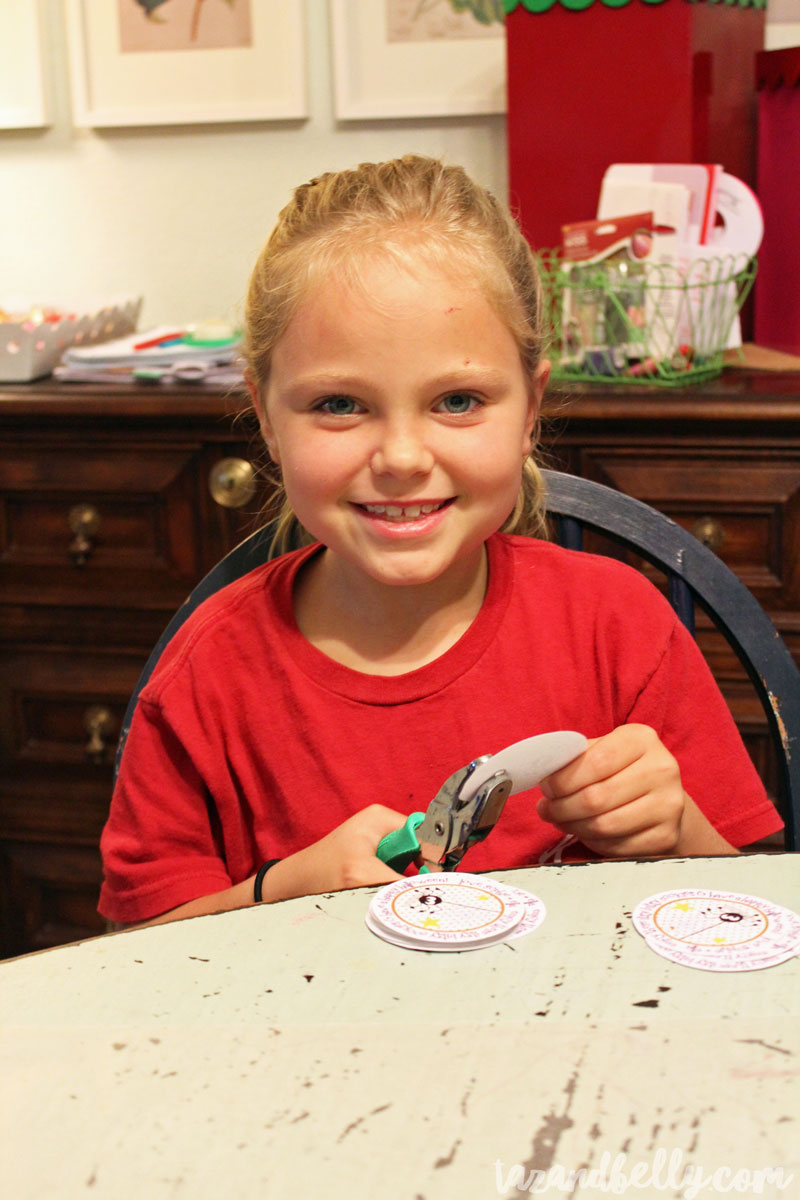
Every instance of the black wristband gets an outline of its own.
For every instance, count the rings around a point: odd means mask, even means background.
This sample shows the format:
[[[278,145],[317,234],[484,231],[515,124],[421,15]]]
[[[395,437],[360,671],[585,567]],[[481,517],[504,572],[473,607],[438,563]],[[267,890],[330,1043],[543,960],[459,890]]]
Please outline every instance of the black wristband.
[[[263,880],[267,872],[277,863],[281,861],[280,859],[272,859],[265,862],[259,869],[255,877],[254,884],[254,900],[257,904],[262,901],[262,888]]]

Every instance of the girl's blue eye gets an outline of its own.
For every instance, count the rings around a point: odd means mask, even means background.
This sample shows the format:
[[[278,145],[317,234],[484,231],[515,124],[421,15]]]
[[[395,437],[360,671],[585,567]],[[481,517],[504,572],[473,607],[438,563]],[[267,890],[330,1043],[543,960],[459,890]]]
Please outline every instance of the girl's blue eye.
[[[449,394],[442,399],[441,404],[445,412],[455,415],[463,414],[471,411],[479,403],[474,396],[468,393],[461,393],[457,392]]]
[[[319,410],[334,415],[350,415],[358,411],[358,406],[356,401],[351,397],[344,395],[333,395],[325,398],[318,406]]]

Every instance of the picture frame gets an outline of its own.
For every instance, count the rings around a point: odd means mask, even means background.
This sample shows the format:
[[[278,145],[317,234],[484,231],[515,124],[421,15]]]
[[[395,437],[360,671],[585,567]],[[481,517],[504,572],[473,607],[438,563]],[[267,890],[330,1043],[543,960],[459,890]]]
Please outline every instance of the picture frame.
[[[764,49],[769,50],[776,50],[792,48],[800,45],[800,6],[796,0],[767,0],[765,38]]]
[[[39,128],[49,124],[43,74],[41,33],[43,25],[42,21],[41,0],[5,0],[0,6],[0,130],[11,129]]]
[[[131,53],[122,48],[120,13],[117,0],[67,0],[67,29],[71,74],[73,120],[77,126],[110,127],[295,120],[307,117],[304,13],[302,4],[263,4],[261,0],[250,0],[250,45],[208,49],[162,49]]]
[[[389,41],[386,0],[329,0],[332,48],[335,114],[338,120],[433,117],[501,113],[506,109],[505,39],[500,32],[497,37],[455,38],[442,37],[423,41]]]

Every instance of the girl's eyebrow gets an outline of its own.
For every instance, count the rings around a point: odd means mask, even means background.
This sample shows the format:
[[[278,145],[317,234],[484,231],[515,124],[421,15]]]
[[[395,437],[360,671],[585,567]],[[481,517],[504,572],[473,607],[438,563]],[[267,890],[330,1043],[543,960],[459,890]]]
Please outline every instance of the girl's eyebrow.
[[[467,363],[460,367],[449,370],[429,381],[428,385],[435,390],[446,390],[455,387],[470,387],[474,388],[478,386],[488,387],[497,386],[507,381],[509,373],[496,367],[475,365]]]
[[[363,388],[369,385],[367,380],[350,374],[329,372],[316,374],[300,375],[292,379],[286,389],[290,392],[343,392]]]
[[[461,388],[498,387],[507,381],[508,373],[495,367],[466,364],[446,370],[437,376],[421,380],[422,388],[436,393]],[[292,380],[287,390],[292,393],[302,392],[333,393],[372,390],[376,388],[376,381],[360,376],[332,371],[298,376]]]

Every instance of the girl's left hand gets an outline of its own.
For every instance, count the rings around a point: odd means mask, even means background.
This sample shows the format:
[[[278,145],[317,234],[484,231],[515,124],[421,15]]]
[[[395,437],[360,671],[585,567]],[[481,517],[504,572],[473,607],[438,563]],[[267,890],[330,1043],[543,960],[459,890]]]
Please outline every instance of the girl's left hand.
[[[733,848],[716,833],[684,790],[677,761],[649,726],[632,724],[618,727],[603,737],[591,741],[587,750],[571,763],[551,775],[541,786],[544,797],[536,807],[541,818],[566,833],[574,835],[582,844],[604,857],[644,857],[696,853],[733,852]]]

